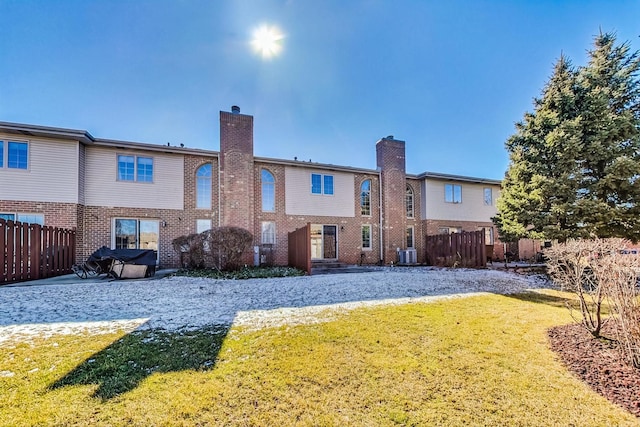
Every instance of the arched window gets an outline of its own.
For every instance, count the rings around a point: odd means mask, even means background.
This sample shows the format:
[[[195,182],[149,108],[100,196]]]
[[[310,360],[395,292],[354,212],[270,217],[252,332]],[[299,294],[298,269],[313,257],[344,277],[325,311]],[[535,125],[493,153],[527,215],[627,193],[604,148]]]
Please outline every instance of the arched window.
[[[273,174],[266,169],[262,169],[261,174],[262,203],[262,211],[266,211],[271,212],[275,211],[275,180]]]
[[[407,219],[408,218],[414,218],[414,194],[412,188],[408,185],[407,184],[406,189],[405,202]]]
[[[361,215],[370,216],[371,214],[371,180],[366,180],[362,182],[360,192],[361,211]]]
[[[204,164],[197,169],[196,174],[196,208],[203,209],[211,209],[212,178],[212,169],[211,164]]]

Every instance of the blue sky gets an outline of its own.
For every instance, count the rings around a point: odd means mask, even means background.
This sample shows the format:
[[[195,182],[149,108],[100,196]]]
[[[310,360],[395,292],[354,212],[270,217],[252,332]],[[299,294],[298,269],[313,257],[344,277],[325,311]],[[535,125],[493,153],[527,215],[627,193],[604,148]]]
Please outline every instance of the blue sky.
[[[616,32],[619,42],[628,41],[634,51],[640,49],[640,1],[461,1],[291,0],[287,1],[159,0],[104,1],[100,0],[0,0],[2,64],[0,68],[0,121],[84,129],[96,137],[219,150],[219,112],[239,104],[243,113],[254,116],[254,148],[256,156],[303,160],[375,169],[375,141],[389,134],[406,141],[407,173],[429,171],[501,179],[509,162],[503,145],[541,90],[561,52],[578,65],[586,64],[587,53],[598,30]],[[249,45],[254,29],[263,24],[277,25],[284,34],[282,54],[267,61],[255,54]]]

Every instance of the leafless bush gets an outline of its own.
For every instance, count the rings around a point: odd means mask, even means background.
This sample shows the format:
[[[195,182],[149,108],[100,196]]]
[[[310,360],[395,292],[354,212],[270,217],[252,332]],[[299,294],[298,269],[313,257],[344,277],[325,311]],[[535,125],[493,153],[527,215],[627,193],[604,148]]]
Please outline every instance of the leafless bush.
[[[605,284],[605,289],[616,323],[615,330],[620,347],[627,361],[635,367],[640,369],[640,307],[638,287],[638,276],[640,264],[640,260],[637,255],[616,253],[602,259],[594,269],[599,281]]]
[[[204,245],[205,265],[211,268],[216,268],[220,270],[234,270],[241,266],[242,257],[253,241],[253,235],[247,230],[242,228],[225,226],[208,230],[202,233],[202,240]]]
[[[580,322],[594,337],[599,337],[603,326],[607,320],[602,318],[602,306],[605,299],[605,284],[595,272],[602,271],[599,267],[604,259],[619,251],[621,239],[595,239],[593,240],[570,240],[564,243],[557,244],[550,248],[545,249],[544,254],[548,258],[547,269],[550,278],[564,290],[573,293],[577,296],[577,304],[567,303],[575,320]],[[576,318],[573,314],[576,305],[581,314],[580,318]]]
[[[205,261],[203,243],[201,234],[189,234],[191,235],[181,236],[173,240],[172,244],[174,251],[180,255],[181,265],[182,267],[195,268],[203,268],[205,265]]]

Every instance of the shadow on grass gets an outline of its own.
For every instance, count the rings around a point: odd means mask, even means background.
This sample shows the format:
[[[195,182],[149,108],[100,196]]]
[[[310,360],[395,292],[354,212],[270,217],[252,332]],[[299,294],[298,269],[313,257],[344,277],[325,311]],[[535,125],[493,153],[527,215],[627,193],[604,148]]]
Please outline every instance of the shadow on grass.
[[[567,304],[575,303],[574,299],[566,297],[556,296],[538,292],[522,292],[524,293],[511,294],[507,294],[504,296],[527,302],[537,303],[541,304],[545,304],[556,307],[567,308]]]
[[[51,390],[71,385],[82,385],[99,384],[93,396],[105,400],[110,399],[134,389],[147,377],[156,372],[162,373],[189,370],[203,371],[212,369],[215,365],[220,349],[229,329],[229,325],[220,325],[192,331],[170,332],[160,330],[136,331],[121,338],[88,359],[50,386]]]

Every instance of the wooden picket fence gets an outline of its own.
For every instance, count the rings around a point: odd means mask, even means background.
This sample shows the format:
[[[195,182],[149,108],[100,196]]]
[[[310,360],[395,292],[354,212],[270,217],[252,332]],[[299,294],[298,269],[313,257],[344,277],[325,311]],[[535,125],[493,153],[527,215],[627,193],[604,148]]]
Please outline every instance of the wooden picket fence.
[[[426,254],[427,264],[432,265],[454,267],[471,267],[475,268],[486,267],[487,259],[487,248],[485,244],[485,235],[483,231],[475,231],[473,232],[467,232],[426,236]]]
[[[305,227],[300,228],[288,233],[288,256],[289,266],[297,268],[306,271],[308,275],[311,275],[311,226],[309,222]]]
[[[5,284],[57,276],[72,273],[71,268],[75,261],[75,230],[65,229],[11,221],[0,219],[0,285]]]

